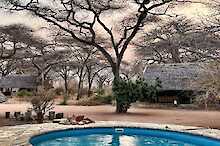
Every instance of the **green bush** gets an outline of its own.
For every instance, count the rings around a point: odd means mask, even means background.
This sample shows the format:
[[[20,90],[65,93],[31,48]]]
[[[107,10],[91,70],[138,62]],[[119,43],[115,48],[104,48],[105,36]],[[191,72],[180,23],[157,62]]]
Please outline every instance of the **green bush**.
[[[105,90],[103,89],[97,89],[96,93],[99,95],[104,95],[105,94]]]
[[[64,93],[64,89],[62,87],[58,87],[54,90],[56,95],[62,95]]]
[[[220,102],[220,98],[218,97],[218,93],[213,90],[212,91],[210,90],[205,93],[207,94],[204,94],[196,96],[196,97],[193,102],[195,104],[201,107],[204,107],[206,110],[210,107],[216,107],[218,106]]]
[[[138,84],[141,91],[141,95],[138,100],[144,102],[157,102],[157,97],[158,89],[161,88],[161,81],[158,79],[156,79],[154,83],[150,84],[142,79],[137,79],[139,80],[136,80],[137,85]]]
[[[48,112],[54,108],[54,95],[55,97],[54,92],[55,94],[54,90],[47,90],[49,91],[43,90],[39,90],[37,93],[37,95],[32,97],[31,102],[32,108],[33,110],[36,114],[37,115],[37,119],[36,119],[38,123],[43,123],[44,119],[44,115]]]
[[[132,103],[138,101],[136,100],[152,101],[156,99],[156,97],[157,91],[160,86],[160,84],[159,80],[156,80],[156,82],[154,84],[150,85],[143,79],[138,79],[135,81],[123,79],[118,79],[120,80],[115,80],[113,84],[113,90],[114,96],[116,100],[117,107],[117,111],[115,112],[122,113],[126,113],[129,108],[130,108],[131,104]]]
[[[62,98],[64,98],[62,102],[61,101],[60,105],[68,105],[67,100],[68,102],[69,96],[65,96]]]
[[[113,96],[111,95],[97,95],[95,99],[95,100],[101,104],[112,104]]]
[[[25,90],[20,90],[22,91],[17,92],[17,96],[21,97],[32,96],[33,96],[33,93],[29,91]]]

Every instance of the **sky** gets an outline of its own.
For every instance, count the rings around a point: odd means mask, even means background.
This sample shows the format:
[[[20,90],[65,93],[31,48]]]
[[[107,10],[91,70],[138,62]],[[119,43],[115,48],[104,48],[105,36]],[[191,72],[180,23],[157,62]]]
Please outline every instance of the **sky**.
[[[40,20],[41,19],[35,18],[25,13],[13,14],[3,13],[5,12],[0,11],[0,25],[6,25],[16,23],[22,23],[35,29],[39,29],[43,26],[46,24]],[[207,13],[208,14],[212,11],[204,5],[203,4],[195,3],[189,3],[187,4],[174,9],[171,13],[179,14],[182,15],[182,14],[190,18],[197,19],[199,19],[203,17],[207,17]],[[111,21],[115,18],[113,17],[109,17],[109,19],[113,19],[109,21]],[[201,0],[204,1],[208,1],[206,0]]]
[[[48,32],[44,31],[46,30],[41,28],[47,26],[47,25],[45,22],[38,18],[36,18],[30,15],[31,14],[23,13],[23,12],[11,14],[12,13],[4,13],[4,12],[0,10],[0,25],[8,25],[16,23],[19,23],[24,24],[30,27],[36,31],[35,35],[39,36],[43,38],[47,39]],[[187,3],[187,4],[177,7],[167,12],[170,13],[181,15],[183,15],[191,19],[196,22],[196,21],[200,22],[201,20],[209,17],[210,13],[212,10],[204,5],[205,4],[193,3]],[[134,58],[133,54],[134,50],[132,49],[128,49],[130,50],[125,53],[126,58]],[[104,21],[114,24],[114,22],[117,18],[115,16],[111,16],[111,15]],[[203,0],[202,1],[206,2],[209,0]],[[133,59],[128,59],[131,60]]]

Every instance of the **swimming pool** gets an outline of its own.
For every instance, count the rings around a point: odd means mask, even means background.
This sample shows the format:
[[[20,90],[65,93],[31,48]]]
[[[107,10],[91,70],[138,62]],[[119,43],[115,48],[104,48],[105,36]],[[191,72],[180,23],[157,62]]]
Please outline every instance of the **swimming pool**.
[[[106,128],[93,128],[75,129],[71,129],[51,132],[30,138],[30,143],[34,146],[220,146],[220,140],[215,139],[196,135],[177,132],[163,130],[159,130],[139,128],[125,128],[121,127],[113,128]]]

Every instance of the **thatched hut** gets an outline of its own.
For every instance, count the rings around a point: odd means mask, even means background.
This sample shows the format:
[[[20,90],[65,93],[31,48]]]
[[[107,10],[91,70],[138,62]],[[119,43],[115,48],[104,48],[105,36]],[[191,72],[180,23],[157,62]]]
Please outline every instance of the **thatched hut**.
[[[33,90],[37,89],[38,84],[37,79],[35,76],[21,75],[9,75],[11,76],[1,77],[0,80],[0,88],[3,89],[3,90],[9,92],[13,90],[4,90],[6,89],[22,89]]]
[[[177,100],[181,103],[190,103],[191,101],[191,97],[188,97],[187,97],[186,93],[188,94],[189,92],[189,96],[193,93],[197,92],[201,90],[196,83],[197,80],[201,77],[203,72],[205,71],[204,64],[188,63],[179,63],[177,64],[168,64],[152,65],[146,66],[145,70],[144,71],[144,77],[147,81],[152,82],[156,79],[158,78],[161,82],[162,87],[160,90],[160,95],[159,102],[174,102],[172,101]]]

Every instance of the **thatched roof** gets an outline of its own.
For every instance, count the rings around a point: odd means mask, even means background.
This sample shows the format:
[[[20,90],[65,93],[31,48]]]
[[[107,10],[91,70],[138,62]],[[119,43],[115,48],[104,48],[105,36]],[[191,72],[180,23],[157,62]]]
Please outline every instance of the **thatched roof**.
[[[36,88],[38,84],[37,82],[37,78],[33,76],[16,75],[13,75],[15,76],[10,75],[12,76],[1,77],[0,80],[0,88],[21,88],[32,89]]]
[[[192,63],[179,63],[177,64],[168,64],[156,65],[152,65],[146,66],[145,70],[144,71],[144,78],[149,81],[151,82],[155,80],[157,77],[162,83],[162,90],[195,90],[199,89],[197,85],[195,83],[201,76],[204,71],[204,65],[200,64]]]

